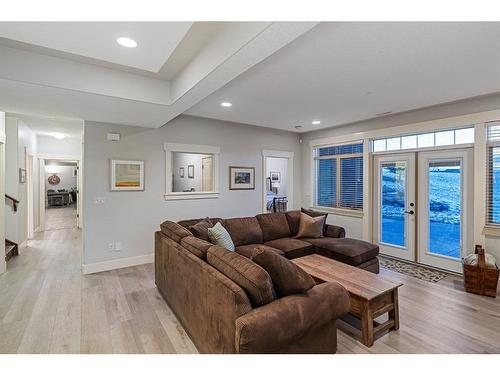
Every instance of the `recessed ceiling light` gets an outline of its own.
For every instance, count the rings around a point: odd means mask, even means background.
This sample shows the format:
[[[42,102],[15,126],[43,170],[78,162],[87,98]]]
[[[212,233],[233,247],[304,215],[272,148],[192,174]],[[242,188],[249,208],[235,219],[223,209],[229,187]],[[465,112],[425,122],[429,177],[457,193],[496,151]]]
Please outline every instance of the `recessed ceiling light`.
[[[322,122],[319,120],[313,120],[312,123],[314,125],[318,125]]]
[[[232,105],[232,103],[228,102],[222,102],[220,105],[224,107],[231,107]]]
[[[55,133],[53,134],[54,138],[58,139],[62,139],[66,138],[66,135],[61,133]]]
[[[120,37],[115,41],[122,46],[129,48],[134,48],[137,46],[137,42],[134,40],[130,38],[126,37]]]

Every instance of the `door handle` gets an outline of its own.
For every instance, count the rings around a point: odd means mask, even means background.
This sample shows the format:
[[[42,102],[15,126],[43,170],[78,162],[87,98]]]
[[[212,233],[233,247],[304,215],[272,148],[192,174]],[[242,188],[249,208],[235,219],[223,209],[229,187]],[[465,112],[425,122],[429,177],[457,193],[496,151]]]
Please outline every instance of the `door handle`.
[[[409,210],[411,211],[404,211],[404,213],[412,215],[414,215],[415,211],[414,213],[414,210]]]

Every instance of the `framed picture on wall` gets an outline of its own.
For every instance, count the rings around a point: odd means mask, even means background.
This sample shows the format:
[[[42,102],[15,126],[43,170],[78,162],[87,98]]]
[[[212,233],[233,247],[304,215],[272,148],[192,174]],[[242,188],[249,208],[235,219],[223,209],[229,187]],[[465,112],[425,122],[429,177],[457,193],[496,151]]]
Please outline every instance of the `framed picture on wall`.
[[[110,162],[110,191],[145,191],[144,184],[145,175],[144,171],[145,161],[124,160],[120,160],[112,159]]]
[[[184,167],[180,167],[179,170],[179,176],[180,178],[184,178]]]
[[[19,168],[19,182],[21,183],[25,183],[26,181],[26,169]]]
[[[240,167],[231,166],[229,169],[229,190],[255,190],[255,167]]]
[[[281,173],[279,172],[270,172],[271,183],[280,183],[281,181]]]
[[[188,178],[194,179],[194,165],[188,165]]]

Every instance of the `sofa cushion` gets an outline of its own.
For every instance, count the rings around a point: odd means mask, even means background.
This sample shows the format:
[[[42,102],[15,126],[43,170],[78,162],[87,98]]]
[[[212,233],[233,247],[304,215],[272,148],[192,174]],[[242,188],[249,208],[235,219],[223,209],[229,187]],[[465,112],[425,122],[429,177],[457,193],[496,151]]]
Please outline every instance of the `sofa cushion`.
[[[275,300],[274,289],[270,275],[261,267],[257,264],[249,259],[239,254],[227,250],[219,246],[211,246],[207,253],[207,259],[208,263],[237,284],[246,292],[250,300],[254,306],[261,306],[269,303]]]
[[[301,212],[300,217],[299,230],[296,236],[298,238],[306,237],[313,238],[318,238],[323,237],[324,227],[326,219],[326,215],[323,216],[313,217]]]
[[[292,238],[282,238],[266,242],[265,245],[275,248],[279,249],[285,253],[286,258],[291,259],[311,254],[313,253],[313,245],[307,242],[298,239]]]
[[[181,239],[188,236],[190,236],[193,234],[191,232],[177,223],[170,221],[164,221],[160,226],[162,232],[177,243],[180,243]]]
[[[267,271],[271,278],[278,297],[282,297],[294,294],[304,293],[311,289],[315,284],[315,283],[311,276],[292,262],[284,257],[279,255],[266,246],[258,246],[254,251],[251,260],[258,264]]]
[[[180,244],[185,248],[202,260],[206,260],[206,254],[209,248],[213,246],[213,244],[209,242],[193,236],[189,236],[182,238]]]
[[[208,229],[213,227],[215,225],[214,224],[208,217],[198,222],[197,223],[188,227],[188,231],[189,229],[195,237],[202,239],[202,240],[209,241],[208,230]]]
[[[326,220],[328,216],[328,212],[323,212],[310,209],[307,209],[302,207],[300,211],[312,217],[326,216],[324,230],[324,234],[325,236],[326,228]]]
[[[235,246],[239,246],[256,243],[261,244],[263,243],[263,236],[261,228],[258,221],[255,217],[243,217],[241,218],[233,218],[225,220],[225,227],[228,231],[235,245]]]
[[[248,258],[252,256],[254,251],[256,247],[261,246],[275,252],[279,255],[281,256],[285,256],[284,252],[278,249],[274,248],[261,244],[251,244],[249,245],[245,245],[236,247],[236,252]]]
[[[186,228],[190,228],[189,227],[194,225],[203,220],[205,220],[205,218],[200,218],[196,219],[189,219],[178,221],[177,223],[182,226]],[[213,225],[214,225],[218,222],[222,222],[221,223],[224,227],[224,219],[220,218],[209,218]]]
[[[290,237],[291,234],[286,216],[284,213],[266,213],[264,214],[260,214],[256,216],[262,230],[263,234],[263,241],[265,242],[280,238],[286,237]]]
[[[289,211],[285,213],[289,227],[291,234],[291,236],[296,236],[298,232],[299,228],[300,218],[300,212],[302,211],[296,210],[292,210],[294,211]]]
[[[233,252],[235,251],[235,246],[230,235],[226,229],[219,223],[216,223],[212,228],[208,228],[208,235],[211,242]]]
[[[356,266],[374,258],[379,254],[379,247],[375,244],[360,240],[349,238],[333,238],[325,237],[323,238],[306,238],[301,239],[314,245],[316,253],[342,262],[351,265]]]

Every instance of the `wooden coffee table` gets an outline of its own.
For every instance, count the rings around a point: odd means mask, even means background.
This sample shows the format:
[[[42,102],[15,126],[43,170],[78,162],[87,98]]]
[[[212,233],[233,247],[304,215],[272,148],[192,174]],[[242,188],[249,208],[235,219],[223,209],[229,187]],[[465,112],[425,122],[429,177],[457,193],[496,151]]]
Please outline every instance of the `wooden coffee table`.
[[[350,295],[351,307],[350,314],[361,321],[360,329],[363,344],[369,347],[373,345],[374,338],[385,332],[399,329],[398,289],[402,284],[394,283],[372,273],[334,260],[317,254],[313,254],[304,257],[293,259],[294,263],[303,269],[318,282],[327,282],[336,281],[347,289]],[[379,324],[373,320],[385,313],[388,313],[388,320]],[[352,319],[343,319],[349,324],[356,327]]]

